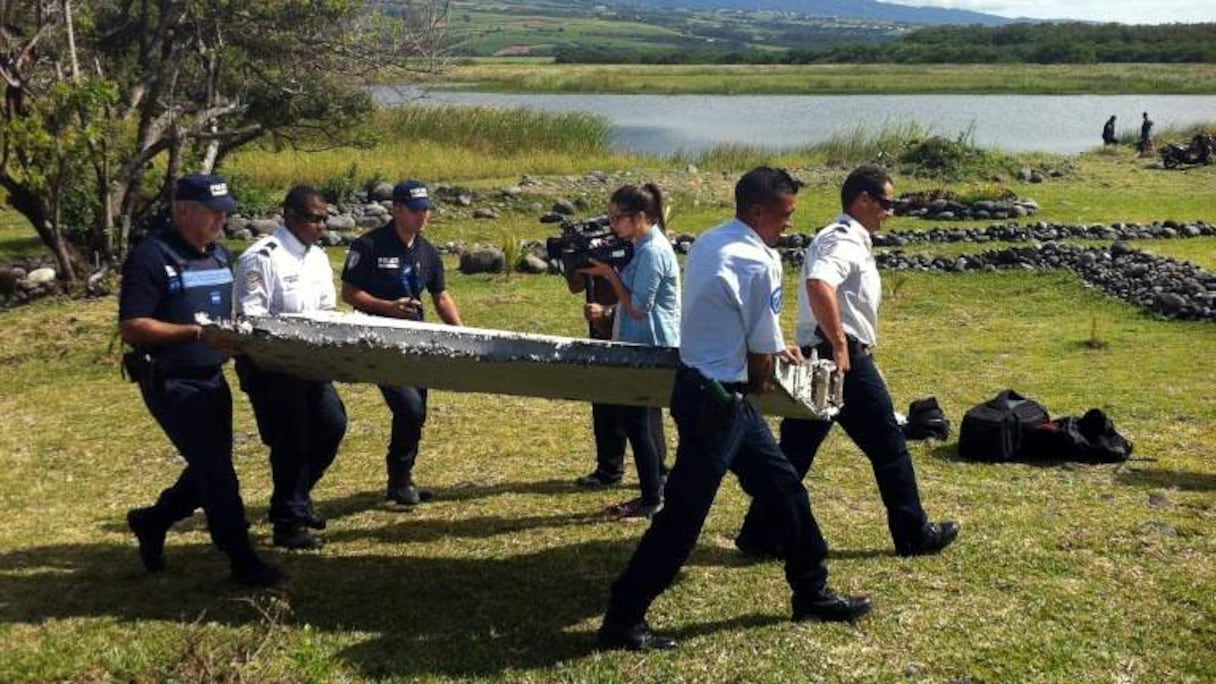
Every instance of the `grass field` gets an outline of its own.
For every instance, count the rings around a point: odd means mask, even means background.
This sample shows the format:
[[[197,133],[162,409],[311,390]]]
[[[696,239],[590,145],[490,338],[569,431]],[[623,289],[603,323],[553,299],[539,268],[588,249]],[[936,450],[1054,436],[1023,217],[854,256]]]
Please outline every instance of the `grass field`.
[[[527,63],[478,64],[454,67],[447,80],[463,87],[505,92],[719,94],[881,94],[906,93],[1133,94],[1216,94],[1216,64],[980,65],[568,65]]]
[[[791,625],[780,565],[744,563],[730,544],[747,502],[733,481],[725,484],[690,563],[650,616],[685,642],[679,651],[646,656],[589,651],[610,582],[625,562],[643,527],[604,521],[599,512],[628,491],[581,492],[568,483],[592,466],[588,412],[585,404],[436,392],[417,474],[440,498],[410,513],[388,510],[380,502],[388,418],[374,387],[342,386],[352,424],[336,464],[317,489],[318,504],[332,519],[320,554],[267,553],[293,577],[279,592],[252,595],[225,584],[223,558],[209,548],[201,515],[181,526],[169,541],[170,570],[153,578],[142,574],[122,518],[127,508],[148,503],[181,466],[108,352],[115,301],[50,301],[2,313],[6,333],[0,340],[0,473],[0,500],[8,514],[0,539],[0,681],[50,680],[445,681],[490,678],[518,681],[1209,681],[1216,668],[1203,654],[1215,644],[1216,455],[1208,439],[1216,428],[1216,339],[1209,324],[1164,323],[1083,287],[1066,274],[909,275],[885,305],[880,358],[898,405],[933,393],[956,424],[965,408],[1007,386],[1031,394],[1059,415],[1102,406],[1150,461],[1084,468],[975,465],[956,461],[954,440],[913,447],[924,498],[931,513],[964,521],[962,541],[941,557],[905,561],[892,556],[880,503],[863,457],[839,433],[828,441],[807,484],[832,550],[833,585],[873,594],[877,611],[856,626]],[[471,325],[577,335],[579,302],[553,277],[454,276],[449,285]],[[255,536],[267,540],[268,469],[246,400],[237,393],[236,458]],[[1095,329],[1106,348],[1087,348]]]
[[[142,572],[123,520],[127,508],[146,504],[179,473],[180,463],[130,385],[119,378],[114,340],[115,299],[46,300],[0,313],[0,509],[0,681],[647,681],[1208,682],[1216,678],[1216,581],[1216,338],[1211,324],[1164,322],[1096,292],[1066,273],[887,274],[879,356],[898,406],[935,394],[957,427],[964,409],[1009,386],[1032,395],[1058,416],[1103,407],[1146,459],[1115,466],[1049,468],[959,462],[954,441],[914,445],[914,459],[929,513],[964,521],[962,540],[941,557],[907,560],[892,556],[880,502],[864,457],[839,433],[828,440],[807,483],[832,552],[833,585],[873,595],[877,611],[856,626],[792,625],[780,565],[745,563],[730,544],[748,501],[728,478],[694,554],[676,585],[653,606],[652,621],[685,641],[677,652],[642,656],[589,650],[610,583],[627,560],[644,527],[605,521],[601,510],[630,491],[583,492],[570,483],[593,466],[588,408],[578,403],[435,392],[417,475],[440,499],[406,514],[381,504],[388,415],[374,387],[341,386],[351,421],[341,454],[315,495],[331,522],[320,554],[267,553],[292,575],[283,589],[267,593],[242,592],[225,583],[226,562],[210,548],[202,516],[180,525],[169,540],[169,570],[151,578]],[[658,178],[674,197],[673,231],[696,233],[726,218],[738,168],[761,160],[744,150],[705,159],[700,173],[686,173],[683,160],[626,157],[602,151],[594,121],[531,122],[534,141],[511,148],[510,112],[483,119],[377,119],[378,132],[400,133],[373,150],[305,156],[248,150],[233,168],[272,198],[297,179],[321,183],[356,164],[359,179],[413,175],[492,192],[528,173],[581,176],[594,169]],[[1039,200],[1044,221],[1080,222],[1216,219],[1210,191],[1216,167],[1166,173],[1120,150],[1081,155],[1065,177],[1034,185],[1003,179],[1017,194]],[[448,283],[469,325],[533,332],[579,335],[581,302],[555,277],[462,276],[452,269]],[[835,215],[845,165],[825,166],[825,149],[773,157],[805,179],[794,230],[809,233]],[[268,465],[246,399],[236,393],[236,460],[255,537],[267,545]],[[522,207],[481,223],[449,207],[428,228],[435,243],[541,238],[551,231]],[[1216,268],[1212,239],[1135,242],[1135,247]],[[42,251],[28,226],[0,212],[0,262]],[[555,181],[525,198],[548,203],[558,194],[583,193],[598,208],[612,188],[591,183],[566,192]],[[937,254],[976,251],[999,245],[917,246]],[[422,127],[449,137],[420,144],[407,134]],[[907,231],[934,225],[917,219],[894,219],[888,227]],[[900,177],[900,191],[938,186],[936,181]],[[946,185],[964,193],[992,179]],[[794,329],[793,305],[784,312],[787,334]]]

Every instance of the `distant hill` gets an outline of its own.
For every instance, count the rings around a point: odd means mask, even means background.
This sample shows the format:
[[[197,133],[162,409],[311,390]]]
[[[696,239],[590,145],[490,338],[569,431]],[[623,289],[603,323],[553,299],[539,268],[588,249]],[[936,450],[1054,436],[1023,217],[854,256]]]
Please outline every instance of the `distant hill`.
[[[625,0],[619,4],[650,8],[681,8],[707,10],[775,11],[797,13],[812,16],[860,18],[911,24],[930,25],[1001,25],[1011,23],[1017,20],[972,11],[923,7],[913,7],[871,0]]]

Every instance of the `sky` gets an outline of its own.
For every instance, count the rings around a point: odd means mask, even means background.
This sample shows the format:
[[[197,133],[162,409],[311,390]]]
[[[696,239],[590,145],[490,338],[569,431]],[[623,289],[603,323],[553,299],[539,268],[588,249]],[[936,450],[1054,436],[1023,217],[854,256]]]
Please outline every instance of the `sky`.
[[[970,10],[1010,17],[1093,20],[1140,24],[1153,24],[1179,22],[1216,22],[1216,0],[1137,0],[1130,2],[1123,0],[892,0],[882,0],[893,4]]]

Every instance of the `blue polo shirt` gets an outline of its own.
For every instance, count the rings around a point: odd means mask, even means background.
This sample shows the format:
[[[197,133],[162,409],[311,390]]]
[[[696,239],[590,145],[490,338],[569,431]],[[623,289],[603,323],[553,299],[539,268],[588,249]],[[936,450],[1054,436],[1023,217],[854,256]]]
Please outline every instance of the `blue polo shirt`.
[[[389,224],[363,235],[352,243],[343,268],[342,280],[377,298],[391,301],[406,297],[421,299],[423,290],[437,296],[446,289],[444,267],[441,256],[436,248],[420,234],[415,237],[412,245],[406,246],[397,233],[394,223]],[[420,307],[418,321],[424,316]]]

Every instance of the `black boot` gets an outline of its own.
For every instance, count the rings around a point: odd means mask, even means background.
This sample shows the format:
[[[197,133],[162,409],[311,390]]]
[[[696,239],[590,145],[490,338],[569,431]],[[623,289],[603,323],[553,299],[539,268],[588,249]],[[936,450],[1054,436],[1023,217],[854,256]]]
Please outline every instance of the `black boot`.
[[[157,572],[164,569],[166,565],[164,550],[165,537],[169,527],[157,513],[154,507],[131,509],[127,515],[128,525],[137,538],[139,556],[144,566],[148,572]]]
[[[226,550],[230,558],[231,568],[231,579],[238,584],[251,587],[266,588],[275,586],[283,580],[283,573],[275,566],[265,562],[254,552],[247,538],[243,538],[228,547]]]

